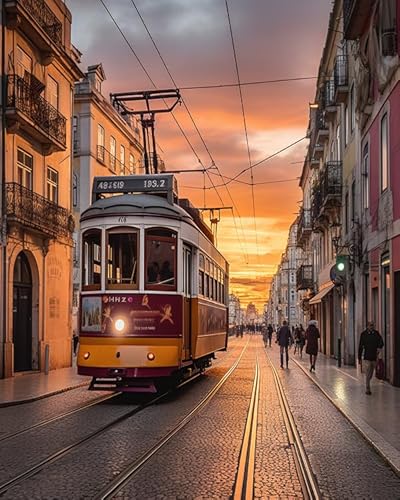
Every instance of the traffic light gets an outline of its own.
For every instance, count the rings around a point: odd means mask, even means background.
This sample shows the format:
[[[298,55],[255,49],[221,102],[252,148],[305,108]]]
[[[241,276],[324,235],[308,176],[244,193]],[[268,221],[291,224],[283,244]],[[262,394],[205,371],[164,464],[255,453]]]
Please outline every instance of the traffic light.
[[[345,279],[348,271],[348,256],[346,255],[337,255],[336,258],[335,270],[336,272],[336,277],[339,278]]]

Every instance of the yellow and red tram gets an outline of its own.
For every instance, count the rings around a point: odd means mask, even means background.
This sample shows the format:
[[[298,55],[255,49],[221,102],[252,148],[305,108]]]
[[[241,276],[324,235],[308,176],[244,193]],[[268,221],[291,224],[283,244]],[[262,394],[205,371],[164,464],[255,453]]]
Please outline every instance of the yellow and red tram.
[[[160,383],[171,380],[176,381],[208,366],[216,351],[226,349],[228,330],[228,263],[215,247],[211,232],[189,200],[178,200],[176,179],[170,174],[115,177],[95,177],[93,187],[92,205],[81,214],[81,276],[80,317],[80,345],[78,355],[78,374],[92,376],[91,388],[144,392],[155,392]]]

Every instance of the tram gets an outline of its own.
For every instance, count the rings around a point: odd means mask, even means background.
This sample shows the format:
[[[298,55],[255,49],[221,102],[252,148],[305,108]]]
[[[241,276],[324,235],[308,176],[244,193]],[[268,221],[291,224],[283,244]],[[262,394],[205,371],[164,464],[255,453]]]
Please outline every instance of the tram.
[[[212,233],[202,219],[199,211],[186,199],[179,199],[176,178],[171,174],[93,178],[92,205],[81,214],[81,249],[80,334],[77,364],[79,374],[93,377],[89,388],[136,392],[156,392],[167,383],[175,383],[210,365],[216,351],[226,350],[228,334],[228,283],[229,265],[214,244]]]

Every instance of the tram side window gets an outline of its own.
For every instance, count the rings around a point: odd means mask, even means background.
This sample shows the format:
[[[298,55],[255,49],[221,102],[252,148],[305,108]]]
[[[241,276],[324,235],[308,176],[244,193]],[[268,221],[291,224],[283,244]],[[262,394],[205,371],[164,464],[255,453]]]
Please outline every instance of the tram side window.
[[[198,291],[199,295],[204,295],[204,271],[200,269],[199,272],[199,289]]]
[[[177,240],[176,233],[168,229],[160,228],[154,228],[146,230],[146,252],[145,259],[146,281],[146,288],[156,290],[176,290],[176,252]]]
[[[96,229],[87,231],[83,235],[83,242],[82,246],[83,248],[82,271],[82,290],[95,290],[101,288],[101,231]]]
[[[132,289],[137,288],[138,264],[138,237],[135,231],[130,232],[114,230],[110,230],[107,235],[108,239],[107,246],[107,288],[123,288]]]

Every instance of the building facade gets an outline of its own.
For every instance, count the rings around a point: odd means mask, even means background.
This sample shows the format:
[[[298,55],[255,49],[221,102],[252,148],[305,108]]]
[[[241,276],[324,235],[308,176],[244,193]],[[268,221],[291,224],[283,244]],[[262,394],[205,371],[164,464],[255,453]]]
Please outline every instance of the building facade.
[[[71,365],[71,310],[72,282],[71,278],[73,217],[71,211],[72,157],[72,109],[73,83],[82,76],[78,68],[79,52],[71,45],[71,14],[61,0],[2,2],[1,21],[2,28],[1,73],[4,91],[2,95],[1,176],[1,246],[1,341],[0,375],[7,378],[17,372],[33,370],[47,370]]]
[[[356,364],[359,337],[367,322],[372,320],[382,335],[385,343],[383,354],[386,370],[386,380],[400,387],[400,190],[399,186],[400,124],[398,117],[400,106],[400,0],[336,0],[333,5],[326,42],[323,50],[314,100],[310,110],[309,135],[310,141],[300,181],[303,197],[297,241],[303,255],[297,273],[297,288],[304,296],[300,299],[305,319],[318,319],[321,332],[321,349],[326,355],[341,359],[348,364]],[[272,283],[269,309],[278,308],[284,286],[278,277]],[[338,275],[337,260],[344,262],[344,271]]]
[[[111,104],[102,93],[102,85],[105,79],[105,74],[101,63],[88,67],[83,79],[75,84],[74,99],[73,134],[73,207],[75,223],[74,241],[75,247],[73,266],[74,295],[73,300],[73,328],[76,332],[76,326],[80,280],[79,243],[79,223],[80,215],[91,203],[91,194],[94,176],[133,175],[137,173],[143,173],[143,149],[141,143],[141,135],[136,117],[130,116],[122,116]]]

